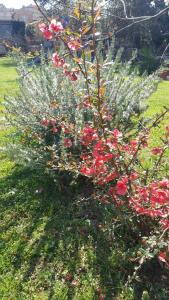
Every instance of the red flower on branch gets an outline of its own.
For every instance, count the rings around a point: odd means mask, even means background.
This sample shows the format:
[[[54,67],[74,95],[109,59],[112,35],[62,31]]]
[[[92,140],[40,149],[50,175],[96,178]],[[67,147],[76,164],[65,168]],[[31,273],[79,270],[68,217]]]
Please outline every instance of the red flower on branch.
[[[122,179],[118,181],[116,186],[116,190],[118,195],[122,195],[122,196],[126,195],[128,188],[126,182],[127,184],[126,180]]]
[[[157,155],[162,153],[163,150],[161,148],[157,147],[156,147],[151,150],[151,151],[153,155]]]
[[[57,22],[54,18],[51,22],[51,24],[49,26],[49,30],[51,30],[52,32],[52,29],[55,33],[59,33],[63,31],[64,29],[61,23],[62,22]]]
[[[64,141],[64,147],[69,148],[71,148],[73,144],[71,139],[67,138],[65,138]]]
[[[44,23],[39,24],[38,26],[40,30],[43,34],[45,38],[49,40],[53,38],[53,36],[50,30],[49,31],[49,27]]]

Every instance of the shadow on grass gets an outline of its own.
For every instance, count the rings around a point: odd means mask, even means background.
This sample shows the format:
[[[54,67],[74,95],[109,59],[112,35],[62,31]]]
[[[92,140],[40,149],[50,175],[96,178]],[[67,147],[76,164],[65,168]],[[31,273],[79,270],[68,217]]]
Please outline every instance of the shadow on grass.
[[[87,182],[82,185],[76,186],[70,184],[69,178],[62,177],[61,183],[54,183],[50,177],[40,177],[38,173],[25,169],[15,169],[12,175],[1,180],[0,187],[2,194],[0,204],[0,210],[3,217],[1,224],[1,232],[4,232],[2,239],[1,249],[4,259],[4,264],[9,260],[8,272],[13,278],[13,283],[16,287],[14,299],[24,299],[24,293],[29,294],[29,287],[33,288],[33,296],[38,295],[39,299],[66,299],[70,300],[83,299],[88,300],[99,299],[96,291],[98,287],[102,290],[108,300],[114,299],[122,288],[129,274],[133,271],[133,266],[126,261],[124,244],[119,242],[119,246],[115,243],[110,224],[112,217],[108,207],[103,206],[97,202],[87,199],[90,194],[91,187]],[[144,286],[142,286],[136,300],[139,300]],[[39,296],[42,290],[46,297]],[[91,294],[84,294],[91,288]],[[9,295],[6,289],[4,296]],[[5,268],[1,273],[6,272]]]

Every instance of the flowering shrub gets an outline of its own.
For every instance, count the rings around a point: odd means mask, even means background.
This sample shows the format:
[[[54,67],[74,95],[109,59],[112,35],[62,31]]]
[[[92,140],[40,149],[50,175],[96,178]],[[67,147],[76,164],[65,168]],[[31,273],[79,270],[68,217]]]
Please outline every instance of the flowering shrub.
[[[124,142],[122,134],[117,128],[113,131],[107,131],[105,137],[99,137],[95,129],[90,127],[87,127],[83,129],[81,141],[82,145],[85,147],[84,152],[81,156],[82,159],[80,172],[85,176],[91,177],[96,185],[99,186],[100,201],[106,202],[113,202],[117,207],[125,206],[132,209],[139,215],[146,215],[152,218],[158,218],[164,229],[169,228],[169,223],[168,219],[169,215],[169,180],[167,179],[150,181],[152,177],[151,169],[149,170],[150,174],[145,176],[143,171],[142,174],[140,168],[141,164],[139,152],[141,152],[142,148],[148,147],[147,140],[147,129],[145,134],[141,133],[137,139],[128,142]],[[153,154],[158,155],[160,154],[161,161],[165,151],[169,147],[167,139],[165,141],[164,150],[158,151],[154,153],[154,149],[152,150]],[[156,158],[152,170],[154,173],[158,168],[159,157]],[[168,137],[168,126],[166,129],[165,139]],[[103,189],[103,197],[100,191],[100,189]]]
[[[92,6],[91,13],[91,22],[88,26],[92,28],[92,50],[88,50],[90,43],[84,44],[86,32],[83,23],[85,16],[82,10],[78,17],[81,27],[78,33],[73,33],[56,20],[40,24],[39,28],[46,39],[56,39],[62,42],[65,48],[63,53],[54,52],[48,65],[41,66],[32,72],[27,72],[21,59],[19,66],[22,82],[19,99],[7,98],[6,105],[9,120],[17,129],[17,158],[27,160],[31,164],[36,165],[41,164],[51,170],[61,170],[90,178],[94,185],[96,198],[103,203],[113,205],[119,213],[122,223],[127,212],[129,216],[133,217],[138,227],[140,226],[140,218],[145,216],[154,222],[153,234],[157,230],[166,232],[169,228],[168,218],[169,214],[169,180],[163,176],[163,169],[165,165],[169,146],[169,126],[161,138],[163,144],[150,151],[148,146],[151,129],[158,125],[168,113],[169,109],[167,108],[153,120],[148,122],[142,121],[136,122],[135,117],[141,113],[142,100],[147,98],[154,89],[156,83],[154,75],[140,79],[135,79],[135,73],[131,72],[130,63],[125,65],[119,62],[119,56],[113,61],[108,54],[105,61],[100,54],[96,33],[100,14],[100,10]],[[148,161],[152,156],[153,163],[149,168],[145,167],[143,149],[149,153]],[[91,53],[95,61],[89,61]],[[75,52],[80,50],[80,58]]]

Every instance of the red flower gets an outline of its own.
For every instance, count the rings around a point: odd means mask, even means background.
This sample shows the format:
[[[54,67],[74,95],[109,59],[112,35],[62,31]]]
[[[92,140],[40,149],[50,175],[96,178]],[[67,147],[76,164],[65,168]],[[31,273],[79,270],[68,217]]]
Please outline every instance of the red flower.
[[[67,138],[65,138],[64,141],[64,147],[68,148],[72,147],[72,143],[71,139]]]
[[[91,144],[92,142],[97,140],[98,139],[98,135],[96,130],[93,128],[89,126],[85,126],[87,127],[84,127],[82,134],[81,143],[85,146],[87,146]]]
[[[47,25],[44,23],[39,24],[38,26],[40,30],[43,34],[46,39],[52,39],[53,36]]]
[[[132,181],[136,181],[134,180],[138,179],[138,174],[136,172],[132,172],[130,175],[130,180]]]
[[[54,32],[58,33],[63,31],[63,27],[61,23],[62,22],[57,22],[54,18],[51,22],[51,24],[49,26],[49,30],[53,30]]]
[[[44,36],[47,40],[49,40],[53,38],[52,33],[48,30],[47,29],[44,33],[43,32]]]
[[[54,126],[51,130],[53,134],[57,133],[58,131],[59,130],[55,127]]]
[[[94,167],[89,167],[91,168],[84,166],[86,165],[82,166],[81,171],[82,174],[86,176],[93,176],[95,174],[95,170]]]
[[[159,260],[165,263],[167,263],[168,257],[167,258],[167,253],[165,252],[160,252],[158,256]]]
[[[73,39],[69,42],[67,43],[69,44],[67,44],[70,50],[71,49],[72,51],[76,51],[80,49],[81,47],[81,45],[79,41],[74,39]]]
[[[51,119],[50,122],[50,123],[53,127],[55,125],[57,121],[55,119]]]
[[[168,228],[169,230],[169,220],[165,219],[162,219],[160,222],[163,228],[167,230]]]
[[[63,67],[65,63],[64,59],[59,57],[58,53],[56,52],[57,53],[53,53],[52,58],[53,64],[57,67]]]
[[[49,120],[48,120],[44,118],[45,119],[42,119],[40,123],[42,123],[40,124],[46,127],[49,125]]]
[[[38,24],[38,26],[41,32],[43,32],[47,30],[48,30],[48,26],[44,23],[40,23],[42,24]]]
[[[152,152],[153,155],[157,155],[162,153],[163,150],[161,148],[157,147],[153,148],[151,152]]]
[[[160,187],[167,188],[169,189],[169,180],[168,179],[164,179],[159,182]]]
[[[128,188],[125,181],[123,180],[119,180],[117,183],[116,188],[117,194],[120,195],[125,195],[127,192]]]
[[[117,129],[114,129],[113,131],[113,135],[115,139],[121,138],[122,137],[122,133]]]
[[[72,81],[76,81],[78,79],[77,75],[73,72],[72,71],[69,75],[69,77]]]

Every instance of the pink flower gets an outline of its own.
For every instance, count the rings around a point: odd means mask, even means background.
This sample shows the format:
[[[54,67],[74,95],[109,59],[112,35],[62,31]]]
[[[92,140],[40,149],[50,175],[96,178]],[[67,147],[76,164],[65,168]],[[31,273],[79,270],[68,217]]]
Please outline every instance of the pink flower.
[[[117,183],[116,188],[117,194],[120,195],[125,195],[127,192],[128,188],[126,184],[123,180],[119,180]]]
[[[153,148],[151,152],[152,152],[153,155],[157,155],[162,153],[163,150],[161,148],[157,147]]]
[[[77,68],[72,68],[71,71],[72,72],[76,74],[79,74],[80,72],[81,71]]]
[[[51,130],[53,134],[57,133],[58,131],[59,130],[55,127],[54,126]]]
[[[40,23],[42,24],[38,24],[38,26],[41,32],[43,32],[44,33],[47,29],[48,31],[48,26],[44,23]]]
[[[165,252],[160,252],[158,256],[159,260],[165,263],[167,263],[168,257],[167,258],[167,253]]]
[[[169,220],[165,219],[162,219],[160,223],[161,223],[161,224],[165,231],[166,228],[167,229],[169,230]]]
[[[55,120],[57,119],[50,119],[50,123],[53,127],[55,125],[57,121]]]
[[[64,145],[67,149],[68,148],[72,147],[72,143],[71,139],[67,138],[65,138],[64,141]]]
[[[45,38],[49,40],[53,38],[53,36],[47,25],[44,23],[40,24],[38,26],[40,30],[43,34]]]
[[[71,49],[72,51],[76,51],[80,49],[81,47],[81,45],[79,41],[74,39],[73,39],[69,42],[67,43],[69,44],[67,44],[70,50]]]
[[[168,179],[164,179],[159,182],[160,187],[167,188],[169,189],[169,180]]]
[[[73,280],[72,283],[73,286],[77,286],[78,285],[78,281],[77,280]]]
[[[58,53],[56,52],[57,53],[53,53],[52,58],[53,64],[57,67],[63,67],[65,63],[64,59],[59,57]]]
[[[49,30],[53,30],[54,32],[59,33],[63,31],[64,30],[62,25],[61,22],[57,22],[54,18],[51,22],[51,24],[49,26]]]
[[[77,75],[73,72],[72,71],[69,75],[69,77],[72,81],[76,81],[78,79]]]
[[[96,130],[93,128],[89,126],[87,126],[83,128],[82,136],[81,141],[84,146],[87,146],[98,139],[98,135]]]
[[[46,127],[49,125],[49,120],[48,120],[44,118],[45,119],[42,119],[40,123],[42,123],[40,124]]]
[[[168,131],[169,133],[169,125],[167,126],[166,127],[166,131]]]
[[[95,174],[95,170],[94,167],[90,167],[90,168],[85,166],[84,164],[81,168],[81,173],[86,176],[93,176]]]
[[[136,181],[134,180],[138,179],[138,174],[136,172],[132,172],[130,175],[130,180],[132,181]]]
[[[114,129],[112,133],[113,133],[114,138],[117,139],[122,137],[122,133],[117,129]]]
[[[47,40],[49,40],[53,38],[52,33],[48,30],[47,29],[44,33],[43,32],[44,36]]]

